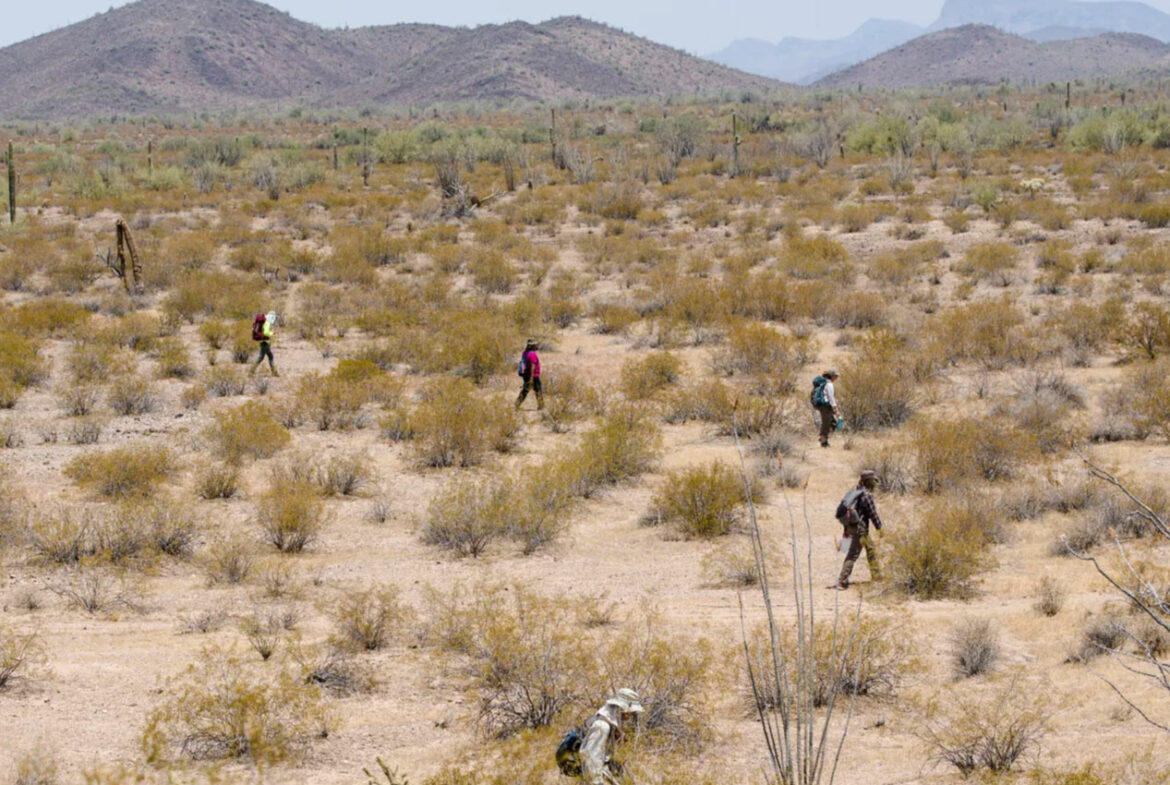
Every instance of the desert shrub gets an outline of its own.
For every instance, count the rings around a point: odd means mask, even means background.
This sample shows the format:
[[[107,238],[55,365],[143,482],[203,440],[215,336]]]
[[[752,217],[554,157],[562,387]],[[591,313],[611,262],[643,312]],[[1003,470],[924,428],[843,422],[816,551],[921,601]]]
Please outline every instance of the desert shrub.
[[[928,506],[917,524],[893,538],[890,559],[890,571],[893,583],[909,594],[924,599],[969,596],[972,592],[975,578],[995,562],[986,549],[986,535],[966,511],[957,508],[946,498]]]
[[[488,479],[460,479],[450,485],[430,502],[422,522],[422,538],[424,543],[450,550],[461,556],[479,557],[491,542],[502,536],[507,525],[507,513],[509,508],[508,487],[504,482]]]
[[[259,610],[240,619],[238,625],[240,631],[248,641],[249,645],[258,653],[263,661],[269,660],[283,637],[284,630],[278,613],[273,612],[263,613]]]
[[[840,384],[843,401],[847,402],[844,412],[851,428],[859,430],[897,426],[908,419],[918,403],[922,386],[909,349],[903,340],[888,330],[877,330],[864,335],[857,343],[857,355],[842,366]]]
[[[571,371],[545,371],[541,373],[545,397],[544,424],[555,433],[563,433],[569,430],[573,424],[588,415],[600,413],[604,407],[602,394],[597,388],[582,381],[581,377]]]
[[[195,471],[194,480],[194,489],[197,496],[207,500],[232,498],[239,489],[239,467],[235,464],[216,461],[209,461],[198,466]]]
[[[324,376],[311,372],[301,377],[298,383],[296,398],[298,409],[321,430],[338,430],[345,431],[363,427],[366,422],[360,409],[369,399],[368,391],[364,385],[330,375]]]
[[[743,543],[731,541],[705,554],[700,565],[704,583],[713,587],[746,588],[757,585],[760,580],[760,573],[754,553]]]
[[[958,677],[963,678],[986,674],[992,671],[995,667],[1000,655],[1000,646],[998,633],[992,623],[986,619],[967,617],[957,622],[951,631],[950,638],[952,664]]]
[[[1127,370],[1115,391],[1103,401],[1105,409],[1121,413],[1138,435],[1156,433],[1165,438],[1170,438],[1170,375],[1170,359],[1162,358],[1152,363],[1141,363]]]
[[[61,385],[58,391],[58,405],[66,415],[78,417],[90,414],[94,409],[100,399],[100,389],[95,385],[83,382],[68,382]]]
[[[140,508],[133,506],[129,508],[132,513],[140,516],[152,547],[160,553],[176,558],[187,558],[192,554],[198,531],[198,525],[192,512],[171,500],[160,500]]]
[[[997,417],[983,417],[957,420],[923,419],[915,423],[911,431],[909,448],[915,457],[916,483],[925,493],[936,493],[945,489],[959,488],[973,481],[994,481],[1010,479],[1017,475],[1029,458],[1031,441]]]
[[[317,482],[321,493],[326,496],[349,496],[357,494],[373,480],[374,474],[368,455],[359,452],[332,456],[318,467],[318,477]]]
[[[172,378],[181,379],[189,377],[194,374],[194,367],[189,353],[186,347],[178,337],[170,336],[159,340],[155,347],[153,356],[157,365],[158,374],[164,378]]]
[[[94,555],[93,516],[89,510],[57,506],[36,509],[24,522],[24,538],[36,561],[47,564],[70,565],[79,562],[82,558]]]
[[[246,580],[253,570],[256,561],[252,543],[239,540],[220,540],[211,544],[200,559],[206,577],[209,584],[225,583],[238,584]]]
[[[301,671],[303,680],[307,684],[316,686],[336,696],[345,696],[372,691],[376,684],[373,668],[357,660],[348,652],[331,646],[312,648],[297,648],[294,652],[295,659]]]
[[[226,346],[237,330],[231,323],[218,319],[210,319],[199,324],[198,333],[209,349],[218,350]]]
[[[658,490],[652,502],[650,515],[663,523],[672,524],[687,538],[705,538],[729,534],[741,522],[749,496],[752,502],[759,503],[763,500],[762,486],[755,482],[746,480],[724,462],[716,461],[709,465],[689,468],[669,473]]]
[[[412,610],[400,600],[398,591],[393,586],[379,589],[372,588],[347,594],[339,603],[334,614],[336,641],[344,648],[359,651],[376,651],[387,645],[391,637],[402,634],[413,615]]]
[[[832,277],[847,282],[851,276],[851,265],[849,251],[838,242],[825,235],[804,236],[796,234],[788,237],[780,259],[780,268],[796,278],[809,279]]]
[[[1057,615],[1063,607],[1066,593],[1063,587],[1053,578],[1047,575],[1042,577],[1037,586],[1037,598],[1034,606],[1037,611],[1048,618]]]
[[[56,785],[60,782],[58,762],[53,751],[43,747],[39,747],[23,755],[17,760],[15,768],[15,778],[11,781],[13,785]]]
[[[989,702],[964,697],[954,701],[933,715],[919,734],[938,760],[953,765],[964,777],[982,768],[995,773],[1009,772],[1025,754],[1036,749],[1048,730],[1049,711],[1040,691],[1026,688],[1015,678],[1004,685]]]
[[[137,415],[147,413],[153,410],[157,403],[157,393],[152,383],[146,378],[134,373],[116,377],[109,385],[107,389],[107,403],[113,411],[122,416]]]
[[[246,380],[244,374],[238,369],[228,366],[214,366],[205,371],[201,380],[201,385],[206,392],[214,397],[226,397],[243,395],[246,389]]]
[[[247,758],[258,765],[300,756],[314,737],[324,737],[331,723],[327,705],[317,687],[309,685],[288,667],[259,674],[233,654],[206,648],[198,662],[170,682],[163,702],[148,715],[142,741],[144,753],[150,762],[162,762],[177,756],[200,760]]]
[[[83,565],[82,567],[65,573],[58,582],[50,586],[50,590],[64,599],[69,606],[90,614],[94,614],[121,608],[140,612],[143,610],[135,587],[127,581],[126,577],[91,565]]]
[[[1068,661],[1084,663],[1102,655],[1121,649],[1129,637],[1124,621],[1118,616],[1112,613],[1105,613],[1092,616],[1085,623],[1068,656]]]
[[[509,482],[503,492],[503,497],[510,500],[510,508],[507,512],[506,535],[520,545],[523,554],[527,555],[556,541],[568,529],[574,498],[574,474],[564,471],[564,464],[553,461],[538,466],[519,479]]]
[[[153,495],[178,470],[177,457],[169,448],[154,444],[140,443],[101,452],[79,455],[68,463],[64,470],[65,475],[80,485],[91,489],[102,495],[115,498],[146,497]]]
[[[436,467],[459,466],[472,466],[478,464],[489,450],[505,452],[511,449],[519,424],[515,409],[501,400],[486,400],[478,396],[469,382],[462,380],[450,380],[430,390],[411,418],[415,434],[412,446],[417,460],[424,465]]]
[[[649,411],[631,403],[612,408],[593,429],[585,433],[577,450],[567,458],[577,469],[584,489],[591,489],[604,484],[615,484],[625,479],[637,476],[651,469],[660,453],[661,434]],[[587,490],[578,495],[589,495]]]
[[[21,633],[5,626],[0,626],[0,691],[10,686],[13,680],[32,673],[45,661],[45,651],[40,638],[36,633]]]
[[[939,310],[926,325],[925,331],[930,354],[950,364],[965,360],[977,362],[987,369],[996,370],[1011,364],[1023,364],[1034,359],[1038,350],[1035,342],[1027,331],[1025,315],[1007,297],[997,301],[986,301]]]
[[[837,695],[865,696],[877,699],[891,699],[921,666],[915,655],[915,645],[911,630],[885,619],[864,616],[857,619],[855,628],[851,622],[817,625],[811,643],[814,660],[818,665],[811,687],[811,697],[815,706],[824,706]],[[754,692],[749,684],[742,685],[741,692],[745,709],[753,715],[761,708],[768,708],[781,704],[777,685],[770,682],[774,671],[768,666],[755,668],[761,657],[767,656],[770,647],[765,630],[756,634],[749,644],[749,652],[756,677],[765,681]],[[798,640],[795,631],[787,630],[782,637],[781,644],[783,655],[795,661]]]
[[[1140,302],[1134,305],[1128,318],[1122,326],[1120,338],[1122,346],[1138,355],[1152,360],[1170,350],[1170,310],[1157,303],[1151,302]]]
[[[682,370],[682,362],[670,352],[654,352],[641,359],[631,359],[624,364],[621,370],[620,388],[627,398],[634,400],[643,400],[649,398],[667,386],[677,383]]]
[[[264,538],[278,550],[284,553],[299,553],[316,540],[327,520],[326,511],[314,488],[309,482],[293,482],[275,485],[260,498],[257,507],[257,520]]]
[[[216,453],[229,463],[237,464],[244,458],[262,459],[271,457],[287,445],[291,440],[288,430],[278,421],[270,406],[263,402],[249,401],[240,406],[216,412],[214,423],[205,429],[204,434],[215,446]]]
[[[782,391],[794,389],[796,372],[815,357],[816,347],[812,340],[807,337],[797,337],[778,331],[758,322],[743,322],[733,325],[727,334],[725,344],[714,355],[712,361],[715,370],[726,375],[741,374],[768,377],[767,388]]]
[[[0,332],[0,386],[7,390],[0,398],[0,406],[11,409],[21,391],[48,378],[50,367],[40,354],[40,345],[37,340],[12,333]]]
[[[908,493],[913,487],[913,473],[912,458],[901,445],[890,444],[871,448],[865,451],[858,463],[858,470],[870,469],[877,473],[878,486],[883,492],[903,494]]]
[[[606,335],[624,334],[630,326],[639,321],[641,317],[637,310],[625,304],[601,301],[594,301],[590,308],[590,317],[596,321],[596,332]]]

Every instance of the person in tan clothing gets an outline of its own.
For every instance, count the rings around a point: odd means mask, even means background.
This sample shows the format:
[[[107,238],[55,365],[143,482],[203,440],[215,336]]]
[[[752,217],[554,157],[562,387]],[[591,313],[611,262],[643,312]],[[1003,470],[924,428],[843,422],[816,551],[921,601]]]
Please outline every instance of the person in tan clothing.
[[[583,778],[588,785],[617,785],[621,766],[612,758],[614,748],[623,731],[643,710],[638,693],[632,689],[622,687],[587,722],[585,736],[579,753]]]

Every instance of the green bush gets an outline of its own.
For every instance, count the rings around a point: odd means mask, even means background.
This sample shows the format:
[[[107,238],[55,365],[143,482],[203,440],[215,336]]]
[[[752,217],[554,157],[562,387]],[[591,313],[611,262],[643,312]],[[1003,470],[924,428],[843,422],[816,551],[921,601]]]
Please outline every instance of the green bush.
[[[1035,449],[1033,436],[996,417],[956,419],[921,419],[911,427],[909,447],[915,458],[916,484],[926,494],[965,486],[975,481],[992,482],[1011,479],[1020,473]]]
[[[316,540],[327,519],[325,508],[310,483],[293,481],[276,485],[262,496],[257,506],[257,519],[264,538],[279,551],[286,553],[298,553]]]
[[[578,474],[580,485],[579,495],[586,496],[599,485],[617,483],[650,470],[657,460],[661,447],[661,433],[648,410],[631,403],[612,408],[596,427],[585,433],[578,449],[564,459],[571,464],[570,468]]]
[[[519,425],[517,414],[509,403],[501,399],[482,399],[467,380],[445,380],[430,390],[411,418],[415,436],[412,446],[416,459],[423,465],[435,467],[470,466],[478,464],[489,450],[504,452],[511,450]]]
[[[923,599],[970,596],[975,580],[980,573],[994,565],[994,559],[987,551],[987,539],[980,526],[964,511],[945,498],[928,505],[917,524],[894,537],[889,562],[889,571],[894,584],[910,595]]]
[[[205,436],[213,443],[216,454],[230,463],[238,464],[243,458],[263,459],[271,457],[290,443],[291,437],[288,431],[277,419],[270,406],[263,402],[249,401],[240,406],[216,412],[214,423],[205,429]]]
[[[645,400],[665,388],[678,382],[682,368],[682,362],[670,352],[654,352],[641,359],[633,359],[626,361],[621,370],[620,388],[627,398],[634,400]]]

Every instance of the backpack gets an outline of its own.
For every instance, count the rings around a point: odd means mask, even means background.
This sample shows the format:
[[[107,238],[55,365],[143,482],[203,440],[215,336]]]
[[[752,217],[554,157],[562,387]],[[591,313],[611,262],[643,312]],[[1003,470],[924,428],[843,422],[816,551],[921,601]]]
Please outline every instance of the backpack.
[[[526,358],[527,352],[524,352],[519,360],[517,370],[518,376],[525,376],[527,368],[527,362]]]
[[[585,737],[586,728],[584,724],[570,729],[563,737],[556,750],[555,757],[558,767],[562,774],[572,777],[582,777],[582,770],[579,753]]]
[[[252,340],[257,341],[261,341],[265,340],[263,329],[266,319],[265,314],[257,314],[254,318],[252,326]]]
[[[858,500],[864,491],[859,488],[854,488],[847,492],[839,504],[836,511],[836,519],[844,526],[855,525],[860,523],[860,517],[855,507]]]
[[[812,391],[810,395],[810,402],[814,407],[827,406],[829,402],[824,389],[829,381],[828,377],[817,375],[812,382]]]

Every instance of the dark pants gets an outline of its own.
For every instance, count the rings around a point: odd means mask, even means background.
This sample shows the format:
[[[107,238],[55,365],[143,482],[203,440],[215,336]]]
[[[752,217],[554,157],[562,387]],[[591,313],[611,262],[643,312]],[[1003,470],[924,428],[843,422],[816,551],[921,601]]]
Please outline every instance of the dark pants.
[[[872,580],[881,580],[881,573],[874,547],[873,539],[870,534],[868,528],[862,529],[851,527],[845,530],[844,537],[853,537],[852,543],[847,553],[837,582],[842,585],[847,585],[852,571],[860,555],[862,549],[864,548]]]
[[[831,406],[827,405],[816,406],[816,408],[820,415],[821,422],[820,426],[819,437],[822,444],[827,444],[830,433],[835,429],[836,419],[834,412]]]
[[[540,377],[524,377],[523,385],[515,404],[516,408],[520,407],[531,389],[535,392],[538,410],[542,410],[544,407],[542,387]]]
[[[260,365],[267,356],[271,370],[275,371],[274,360],[269,341],[261,341],[259,355],[255,363],[255,366]]]

